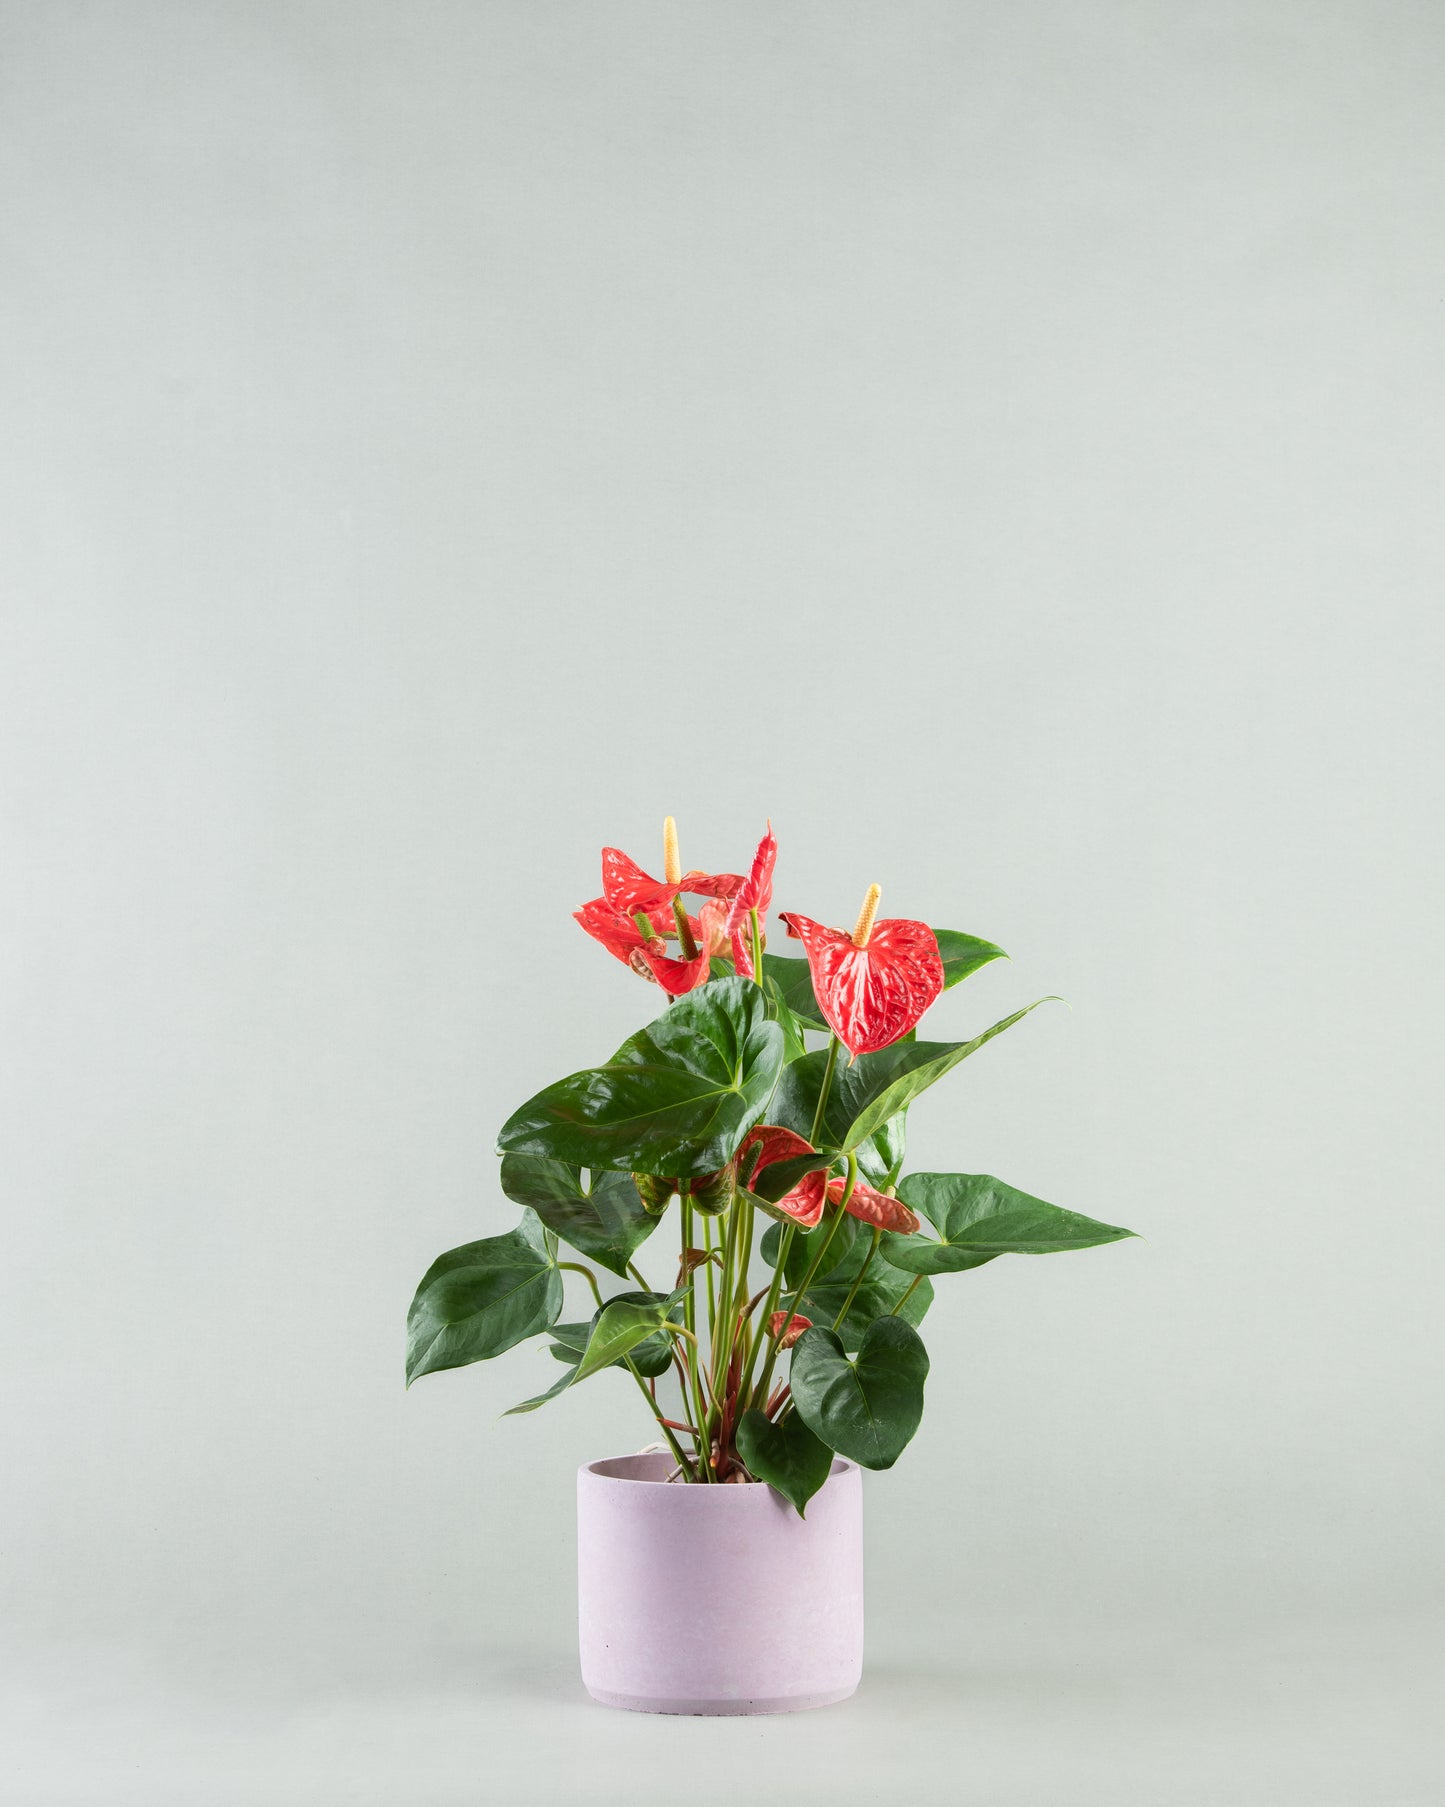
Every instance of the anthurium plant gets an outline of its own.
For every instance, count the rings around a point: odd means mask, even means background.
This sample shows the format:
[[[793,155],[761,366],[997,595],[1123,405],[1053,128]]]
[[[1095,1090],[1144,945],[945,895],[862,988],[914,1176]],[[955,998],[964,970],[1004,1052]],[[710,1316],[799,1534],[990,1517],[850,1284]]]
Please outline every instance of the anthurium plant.
[[[602,850],[602,894],[574,913],[583,930],[666,999],[666,1007],[601,1064],[574,1072],[526,1101],[500,1130],[500,1188],[522,1211],[518,1227],[448,1251],[423,1276],[408,1317],[407,1380],[489,1358],[543,1335],[560,1367],[554,1384],[511,1409],[525,1414],[609,1371],[636,1387],[683,1484],[769,1483],[801,1512],[828,1477],[835,1452],[874,1470],[891,1467],[919,1427],[930,1360],[919,1330],[940,1281],[1009,1255],[1067,1251],[1116,1241],[1132,1233],[1047,1203],[986,1174],[904,1172],[907,1116],[918,1096],[1038,1006],[1031,1003],[964,1041],[919,1040],[915,1026],[940,994],[1004,954],[993,942],[909,919],[879,918],[880,887],[870,887],[851,933],[793,912],[780,917],[804,957],[782,957],[766,951],[777,843],[769,826],[746,874],[683,871],[672,818],[664,826],[664,877],[652,878],[617,848]],[[566,1274],[586,1283],[591,1314],[564,1320]],[[670,1219],[678,1241],[659,1257],[660,1229]]]

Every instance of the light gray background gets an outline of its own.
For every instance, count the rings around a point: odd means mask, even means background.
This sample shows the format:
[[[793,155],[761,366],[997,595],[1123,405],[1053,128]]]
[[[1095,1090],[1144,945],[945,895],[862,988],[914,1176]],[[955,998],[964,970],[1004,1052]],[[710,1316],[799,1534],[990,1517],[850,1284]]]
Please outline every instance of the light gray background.
[[[795,1800],[1399,1806],[1439,1801],[1440,1329],[1441,332],[1445,319],[1445,14],[1423,4],[12,4],[0,8],[4,660],[3,1780],[6,1804],[602,1802],[654,1798]],[[631,1392],[602,1382],[526,1421],[496,1418],[551,1368],[536,1352],[401,1390],[401,1321],[416,1279],[439,1250],[510,1224],[490,1145],[505,1113],[645,1020],[656,1000],[574,929],[605,841],[654,861],[671,810],[689,863],[736,867],[773,816],[781,905],[840,920],[876,877],[889,910],[996,937],[1015,955],[938,1004],[936,1033],[971,1031],[1043,991],[1065,992],[915,1111],[914,1164],[989,1170],[1149,1240],[958,1277],[929,1319],[930,1412],[901,1467],[869,1482],[870,1674],[851,1707],[773,1722],[651,1721],[592,1709],[574,1679],[572,1468],[646,1440]]]

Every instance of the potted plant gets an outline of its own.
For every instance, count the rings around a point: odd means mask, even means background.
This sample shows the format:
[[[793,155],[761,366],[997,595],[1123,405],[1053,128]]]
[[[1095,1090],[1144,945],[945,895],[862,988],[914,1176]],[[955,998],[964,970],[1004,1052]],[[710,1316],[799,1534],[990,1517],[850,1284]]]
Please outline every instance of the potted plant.
[[[1029,1004],[966,1041],[920,1041],[915,1025],[943,991],[1003,954],[993,943],[912,920],[878,918],[879,886],[870,887],[851,933],[790,912],[780,918],[804,955],[786,959],[765,951],[777,845],[769,826],[746,875],[682,870],[672,818],[666,821],[661,881],[614,848],[602,850],[602,894],[575,913],[582,928],[667,998],[666,1008],[601,1065],[574,1072],[521,1105],[499,1133],[500,1187],[523,1211],[518,1227],[448,1251],[425,1273],[408,1314],[407,1381],[498,1355],[528,1338],[546,1336],[561,1371],[551,1387],[511,1409],[519,1414],[614,1371],[642,1397],[656,1442],[649,1451],[586,1463],[579,1472],[579,1609],[583,1681],[599,1701],[636,1710],[705,1713],[773,1712],[842,1700],[857,1686],[862,1658],[861,1468],[889,1469],[919,1428],[930,1358],[917,1328],[933,1300],[933,1282],[1014,1253],[1040,1254],[1104,1244],[1132,1234],[1044,1202],[985,1174],[904,1172],[906,1117],[916,1097],[1037,1006]],[[566,1274],[586,1283],[591,1314],[564,1317]],[[678,1242],[659,1257],[657,1232],[669,1219]]]

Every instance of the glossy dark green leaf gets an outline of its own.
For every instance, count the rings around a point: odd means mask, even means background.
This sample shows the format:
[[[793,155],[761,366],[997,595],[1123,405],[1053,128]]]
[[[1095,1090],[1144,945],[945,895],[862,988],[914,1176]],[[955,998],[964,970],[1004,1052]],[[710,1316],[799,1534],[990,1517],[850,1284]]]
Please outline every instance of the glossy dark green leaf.
[[[1009,958],[1004,950],[985,940],[955,931],[937,930],[935,933],[944,970],[944,988],[948,989],[992,961]]]
[[[505,1234],[469,1243],[440,1256],[423,1278],[407,1316],[407,1386],[422,1375],[493,1357],[552,1324],[563,1307],[562,1279],[549,1250],[543,1225],[532,1211],[524,1210],[520,1227]]]
[[[672,1361],[672,1337],[665,1331],[659,1330],[634,1346],[624,1355],[619,1355],[612,1365],[623,1366],[630,1362],[645,1377],[655,1377],[667,1371]],[[594,1313],[591,1322],[585,1327],[584,1350],[596,1330],[602,1310],[614,1303],[619,1302],[645,1307],[652,1306],[665,1307],[665,1316],[678,1323],[682,1317],[681,1299],[685,1296],[685,1289],[668,1296],[646,1291],[631,1291],[617,1294]]]
[[[840,1341],[831,1331],[818,1327],[806,1330],[792,1351],[790,1382],[795,1409],[814,1433],[834,1450],[873,1470],[890,1468],[917,1429],[922,1414],[929,1359],[918,1333],[898,1317],[882,1317],[868,1327],[855,1361],[847,1358]]]
[[[900,1197],[938,1231],[938,1240],[888,1234],[882,1239],[883,1252],[899,1267],[915,1273],[933,1274],[965,1270],[1007,1253],[1042,1254],[1098,1246],[1130,1237],[1135,1233],[1056,1207],[987,1175],[921,1173],[908,1175],[897,1189]]]
[[[810,1139],[827,1058],[826,1049],[816,1050],[785,1066],[768,1109],[768,1121]],[[878,1060],[900,1048],[917,1045],[910,1041],[897,1043],[879,1055],[863,1056],[850,1068],[845,1052],[838,1058],[829,1092],[829,1103],[819,1131],[818,1146],[839,1150],[853,1118],[852,1100],[858,1096],[866,1075],[865,1063]],[[901,1161],[897,1130],[891,1124],[883,1127],[878,1138],[865,1138],[855,1149],[860,1167],[869,1179],[880,1184],[888,1173],[895,1151]]]
[[[890,1241],[904,1243],[911,1238],[884,1236],[840,1324],[835,1327],[846,1352],[858,1350],[871,1322],[893,1313],[907,1297],[898,1314],[903,1321],[915,1326],[922,1322],[934,1299],[933,1282],[890,1262],[884,1244]],[[783,1302],[817,1325],[832,1328],[868,1256],[872,1236],[862,1228],[840,1260],[834,1265],[830,1254],[830,1271],[815,1279],[800,1300]]]
[[[501,1152],[538,1155],[590,1168],[627,1169],[646,1174],[693,1177],[715,1172],[732,1156],[746,1131],[761,1118],[783,1064],[783,1032],[767,1015],[762,991],[750,981],[734,977],[714,980],[680,999],[646,1029],[629,1039],[606,1066],[577,1073],[541,1092],[511,1117],[498,1138]]]
[[[774,985],[794,1016],[808,1029],[827,1030],[813,990],[807,959],[779,956],[764,952],[763,965],[765,979]]]
[[[549,1334],[553,1340],[549,1345],[549,1352],[557,1359],[574,1366],[580,1361],[591,1333],[591,1320],[565,1324],[558,1323],[551,1326]]]
[[[907,1113],[904,1109],[885,1123],[872,1135],[862,1141],[854,1152],[863,1178],[880,1189],[894,1185],[903,1166],[906,1145]]]
[[[755,1478],[769,1484],[793,1505],[801,1518],[808,1501],[828,1479],[835,1453],[810,1430],[796,1411],[788,1414],[781,1424],[776,1424],[754,1407],[745,1411],[736,1429],[736,1445],[745,1465]]]
[[[831,1142],[834,1124],[846,1116],[848,1120],[838,1146],[853,1150],[885,1126],[918,1095],[998,1035],[1017,1023],[1047,999],[1041,999],[1001,1020],[971,1040],[959,1043],[901,1042],[857,1060],[851,1067],[838,1063],[826,1118]]]
[[[591,1173],[568,1163],[531,1155],[507,1154],[501,1162],[500,1182],[509,1199],[534,1209],[545,1225],[570,1246],[624,1279],[631,1255],[657,1225],[659,1218],[646,1210],[629,1173],[600,1170]]]
[[[805,1232],[795,1227],[784,1276],[785,1282],[790,1285],[798,1284],[822,1248],[836,1221],[835,1214],[830,1212],[815,1230]],[[831,1242],[827,1246],[827,1267],[830,1274],[848,1259],[851,1250],[860,1237],[865,1247],[869,1239],[856,1218],[845,1213]],[[759,1245],[762,1258],[771,1268],[776,1266],[784,1226],[774,1222],[766,1230]]]
[[[805,1025],[792,1011],[775,980],[765,975],[764,985],[766,994],[770,1001],[771,1013],[783,1031],[785,1064],[803,1057],[808,1052],[803,1033]]]
[[[635,1359],[641,1345],[660,1333],[665,1341],[664,1323],[687,1294],[684,1287],[670,1295],[643,1294],[621,1295],[605,1304],[595,1316],[587,1346],[575,1374],[575,1380],[581,1381],[630,1355]]]

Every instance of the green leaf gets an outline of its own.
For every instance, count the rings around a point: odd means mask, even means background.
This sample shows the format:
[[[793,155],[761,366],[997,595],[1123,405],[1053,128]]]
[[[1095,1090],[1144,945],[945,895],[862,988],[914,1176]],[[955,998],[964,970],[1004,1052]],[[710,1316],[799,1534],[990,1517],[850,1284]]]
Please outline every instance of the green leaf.
[[[646,1210],[629,1173],[599,1170],[588,1174],[588,1183],[583,1184],[583,1169],[572,1164],[531,1155],[507,1154],[501,1164],[500,1182],[509,1199],[534,1209],[545,1225],[574,1248],[624,1279],[631,1255],[655,1228],[660,1219]]]
[[[915,1433],[921,1418],[929,1359],[918,1333],[898,1317],[881,1317],[867,1329],[855,1362],[848,1359],[836,1334],[817,1326],[804,1332],[792,1352],[790,1382],[795,1409],[812,1431],[833,1449],[871,1469],[889,1469]]]
[[[575,1367],[569,1367],[549,1389],[507,1409],[503,1416],[515,1415],[532,1412],[555,1397],[570,1386],[575,1376]]]
[[[587,1346],[573,1378],[583,1381],[604,1368],[618,1363],[657,1333],[662,1332],[672,1310],[681,1303],[688,1289],[682,1288],[670,1295],[623,1295],[606,1303],[595,1316]]]
[[[998,1022],[970,1041],[958,1043],[899,1042],[874,1054],[862,1056],[848,1068],[840,1063],[834,1078],[826,1118],[831,1141],[835,1121],[846,1116],[847,1124],[838,1145],[845,1150],[855,1149],[881,1129],[923,1091],[987,1043],[1050,999],[1040,999]]]
[[[553,1339],[548,1351],[557,1359],[575,1366],[580,1360],[590,1337],[592,1325],[591,1320],[573,1323],[555,1324],[549,1330]]]
[[[835,1328],[846,1352],[858,1350],[871,1323],[893,1313],[907,1294],[907,1302],[897,1311],[901,1320],[915,1326],[921,1322],[935,1299],[932,1281],[889,1261],[885,1245],[891,1238],[884,1236],[843,1319]],[[832,1328],[868,1255],[872,1236],[860,1232],[841,1260],[828,1273],[815,1279],[801,1300],[783,1302],[789,1308],[807,1317],[816,1325]],[[905,1242],[911,1239],[900,1237],[891,1240]]]
[[[772,1012],[784,1034],[784,1060],[786,1064],[803,1057],[808,1051],[803,1033],[804,1025],[789,1006],[776,981],[765,973],[764,990],[770,1001]]]
[[[551,1325],[563,1307],[562,1279],[547,1245],[545,1229],[533,1211],[524,1209],[521,1226],[505,1234],[472,1242],[443,1254],[424,1275],[408,1313],[406,1374],[407,1386],[422,1375],[493,1357]]]
[[[748,1470],[756,1479],[768,1483],[794,1506],[800,1517],[805,1516],[805,1505],[829,1478],[834,1452],[809,1429],[796,1410],[777,1425],[756,1408],[749,1408],[738,1423],[735,1444]]]
[[[914,1273],[933,1274],[966,1270],[1007,1253],[1042,1254],[1098,1246],[1131,1237],[1134,1233],[1046,1203],[987,1175],[919,1173],[909,1175],[898,1188],[899,1196],[938,1231],[939,1241],[890,1233],[882,1238],[882,1250],[895,1265]]]
[[[784,1275],[785,1282],[791,1286],[799,1283],[833,1229],[834,1215],[830,1211],[813,1231],[795,1229]],[[846,1213],[829,1248],[829,1273],[836,1272],[860,1237],[866,1249],[868,1237],[862,1233],[859,1221]],[[776,1267],[781,1238],[786,1226],[774,1222],[764,1233],[760,1245],[761,1258],[771,1267]]]
[[[825,1031],[827,1027],[813,990],[809,966],[806,959],[778,956],[764,952],[763,958],[764,979],[773,984],[791,1012],[806,1028]]]
[[[935,930],[944,972],[944,988],[949,989],[983,966],[995,960],[1008,958],[1004,950],[985,940],[955,931]]]
[[[812,1052],[785,1066],[768,1109],[768,1121],[810,1139],[827,1058],[826,1048]],[[918,1045],[911,1041],[896,1043],[879,1055],[862,1056],[852,1067],[847,1064],[846,1052],[840,1055],[830,1087],[829,1104],[819,1131],[819,1146],[839,1151],[854,1114],[849,1102],[859,1088],[865,1063],[878,1060],[898,1049]],[[885,1124],[878,1138],[866,1138],[855,1150],[862,1172],[877,1183],[888,1173],[895,1149],[901,1161],[900,1130]]]
[[[663,1176],[696,1177],[715,1172],[731,1158],[748,1129],[761,1118],[783,1064],[783,1031],[767,1017],[762,991],[750,981],[734,977],[714,980],[680,999],[646,1029],[629,1039],[606,1066],[584,1070],[540,1092],[509,1119],[498,1140],[501,1152],[537,1155],[592,1168],[622,1169]]]

